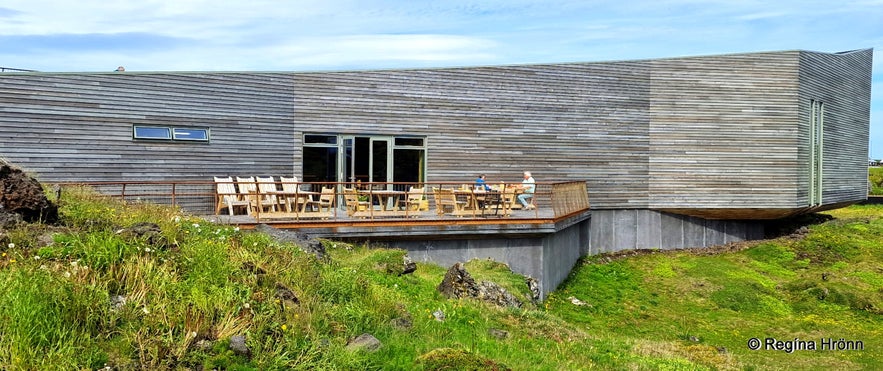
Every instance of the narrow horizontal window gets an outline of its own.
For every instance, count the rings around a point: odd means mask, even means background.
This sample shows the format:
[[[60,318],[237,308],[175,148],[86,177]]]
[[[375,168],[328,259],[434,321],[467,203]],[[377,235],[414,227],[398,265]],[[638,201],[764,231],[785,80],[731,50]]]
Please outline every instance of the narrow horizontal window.
[[[133,126],[133,134],[135,139],[149,139],[168,140],[172,140],[171,129],[166,127]]]
[[[175,140],[200,141],[209,141],[208,130],[206,129],[177,128],[176,128],[174,128],[173,131]]]
[[[304,136],[304,143],[311,144],[309,143],[318,144],[337,144],[337,135],[312,135],[308,134]]]
[[[424,145],[423,138],[414,138],[399,137],[395,138],[395,145],[398,146],[422,146]]]

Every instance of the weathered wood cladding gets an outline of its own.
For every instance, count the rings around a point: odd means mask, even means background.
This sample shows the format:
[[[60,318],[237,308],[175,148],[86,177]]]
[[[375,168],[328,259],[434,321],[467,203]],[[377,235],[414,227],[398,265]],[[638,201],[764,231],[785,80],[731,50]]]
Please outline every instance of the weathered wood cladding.
[[[426,135],[428,146],[427,180],[471,180],[479,173],[487,173],[489,181],[518,182],[522,170],[530,170],[539,181],[588,179],[593,197],[593,207],[614,206],[645,207],[647,196],[647,72],[644,62],[606,63],[355,72],[296,74],[295,127],[305,132],[323,132],[330,129],[344,133],[404,134]]]
[[[292,74],[242,73],[96,73],[88,74],[10,73],[0,75],[0,135],[4,144],[0,154],[10,161],[25,167],[47,181],[74,181],[192,179],[204,180],[207,176],[255,174],[252,170],[270,174],[291,174],[294,130],[291,126],[292,98]],[[211,131],[211,144],[150,141],[132,141],[132,124],[189,127],[208,127]]]
[[[223,175],[302,175],[302,133],[419,135],[427,137],[428,181],[472,180],[478,172],[487,174],[489,181],[519,182],[521,170],[531,170],[538,181],[587,180],[593,209],[654,209],[711,218],[737,219],[760,215],[772,217],[808,210],[808,101],[815,98],[826,102],[823,208],[864,199],[869,118],[871,51],[835,54],[793,51],[637,61],[409,70],[295,73],[0,73],[0,155],[50,181],[200,179]],[[131,124],[210,127],[211,144],[132,141]]]
[[[864,200],[867,196],[867,165],[866,158],[868,154],[872,58],[872,49],[832,54],[811,52],[800,52],[799,124],[800,129],[798,141],[803,144],[799,153],[800,163],[805,166],[798,166],[800,183],[798,197],[800,203],[808,205],[809,173],[809,144],[810,102],[814,100],[822,102],[824,109],[822,191],[822,204],[827,205]]]
[[[783,52],[658,60],[653,62],[651,95],[650,156],[650,183],[651,208],[661,209],[708,208],[743,209],[762,205],[766,208],[792,208],[800,206],[796,198],[799,164],[797,154],[800,144],[797,135],[798,52]]]

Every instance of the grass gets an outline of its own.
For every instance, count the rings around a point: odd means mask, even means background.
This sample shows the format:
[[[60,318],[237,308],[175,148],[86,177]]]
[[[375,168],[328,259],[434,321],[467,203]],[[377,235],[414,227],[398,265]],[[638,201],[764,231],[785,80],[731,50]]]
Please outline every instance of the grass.
[[[63,226],[23,225],[0,233],[0,369],[262,369],[637,369],[883,369],[877,346],[883,342],[883,251],[883,206],[856,206],[831,212],[835,219],[811,227],[807,238],[768,240],[737,252],[709,256],[683,251],[652,254],[621,259],[583,258],[564,284],[543,303],[505,309],[467,299],[446,299],[435,290],[446,269],[422,263],[414,274],[400,275],[404,251],[323,240],[330,259],[320,260],[291,244],[279,243],[262,234],[209,223],[168,208],[145,204],[121,204],[82,188],[68,188],[59,202]],[[811,351],[748,350],[749,338],[862,340],[865,350]],[[495,281],[527,303],[530,295],[522,277],[511,273],[504,264],[476,259],[465,266],[477,281]],[[347,341],[368,332],[384,343],[376,353],[346,350]],[[146,239],[120,231],[141,222],[157,223],[161,230],[159,239]],[[251,355],[234,352],[231,337],[244,335]],[[445,313],[444,322],[434,318],[437,311]],[[289,289],[296,299],[279,293]]]
[[[869,167],[869,182],[871,187],[869,194],[872,195],[883,195],[883,167]]]

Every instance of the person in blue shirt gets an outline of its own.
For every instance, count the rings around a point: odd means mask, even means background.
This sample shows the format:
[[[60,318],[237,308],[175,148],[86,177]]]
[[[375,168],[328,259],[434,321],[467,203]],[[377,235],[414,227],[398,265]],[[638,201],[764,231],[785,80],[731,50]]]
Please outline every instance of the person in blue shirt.
[[[476,190],[477,189],[483,189],[486,191],[490,191],[491,187],[487,185],[486,181],[486,177],[485,174],[480,174],[478,178],[475,181]]]

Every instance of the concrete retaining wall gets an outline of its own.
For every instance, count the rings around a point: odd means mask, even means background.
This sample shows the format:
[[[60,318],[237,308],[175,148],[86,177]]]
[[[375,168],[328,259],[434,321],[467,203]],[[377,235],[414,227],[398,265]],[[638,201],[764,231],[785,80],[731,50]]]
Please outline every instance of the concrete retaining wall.
[[[596,254],[631,249],[671,249],[713,246],[733,242],[763,238],[764,228],[762,221],[720,220],[711,220],[644,209],[645,210],[593,210],[591,221],[591,235],[589,253]]]

